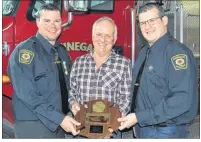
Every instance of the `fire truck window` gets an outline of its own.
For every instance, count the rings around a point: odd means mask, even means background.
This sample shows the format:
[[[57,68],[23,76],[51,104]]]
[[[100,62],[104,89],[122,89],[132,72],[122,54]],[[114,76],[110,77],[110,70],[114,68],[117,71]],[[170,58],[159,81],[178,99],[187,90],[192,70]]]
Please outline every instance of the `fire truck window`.
[[[61,0],[32,0],[30,4],[29,8],[27,12],[27,19],[32,22],[35,22],[35,19],[38,11],[42,5],[48,3],[52,3],[58,6],[58,7],[61,11]]]
[[[89,11],[94,12],[113,12],[114,8],[114,0],[92,0],[94,1],[90,1]]]
[[[14,0],[10,0],[4,1],[5,0],[1,1],[3,2],[2,8],[2,12],[3,16],[9,16],[13,15],[16,9],[18,2],[18,0],[12,1]]]
[[[100,1],[96,0],[98,1],[92,1],[91,4],[92,7],[98,5],[99,5],[105,2],[105,0],[98,0]]]

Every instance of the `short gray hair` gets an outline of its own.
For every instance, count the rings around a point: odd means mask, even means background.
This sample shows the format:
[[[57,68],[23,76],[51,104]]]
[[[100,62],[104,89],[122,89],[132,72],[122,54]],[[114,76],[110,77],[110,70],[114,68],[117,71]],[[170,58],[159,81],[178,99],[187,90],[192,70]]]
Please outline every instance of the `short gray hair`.
[[[163,16],[164,18],[165,14],[163,7],[161,6],[157,3],[148,3],[144,5],[139,8],[138,17],[139,15],[140,14],[144,12],[146,12],[154,8],[155,8],[159,11],[158,15],[159,14],[158,16],[162,18]]]
[[[114,25],[114,37],[117,37],[117,27],[114,21],[115,20],[110,19],[112,18],[106,17],[102,17],[100,18],[94,22],[92,30],[92,35],[94,35],[95,29],[98,23],[102,21],[108,21]]]

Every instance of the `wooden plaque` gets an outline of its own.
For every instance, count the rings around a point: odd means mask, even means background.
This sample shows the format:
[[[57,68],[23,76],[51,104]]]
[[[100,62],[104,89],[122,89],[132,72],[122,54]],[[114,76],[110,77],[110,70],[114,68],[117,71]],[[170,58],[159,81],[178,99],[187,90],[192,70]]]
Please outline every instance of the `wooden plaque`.
[[[78,111],[75,117],[76,120],[82,124],[75,129],[80,130],[81,130],[80,134],[78,135],[84,136],[90,138],[98,138],[111,137],[112,135],[112,133],[108,131],[108,128],[112,128],[115,131],[117,131],[120,124],[117,120],[117,118],[121,117],[121,114],[118,107],[112,103],[107,101],[108,100],[93,100],[87,103],[88,108],[86,108],[82,105],[81,104],[80,111]]]

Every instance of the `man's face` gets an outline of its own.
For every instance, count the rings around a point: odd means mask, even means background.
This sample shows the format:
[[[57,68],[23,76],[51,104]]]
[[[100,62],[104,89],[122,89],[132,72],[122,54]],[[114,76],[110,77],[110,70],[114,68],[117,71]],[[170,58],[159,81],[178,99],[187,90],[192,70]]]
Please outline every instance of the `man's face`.
[[[147,11],[139,14],[139,22],[140,28],[145,39],[148,41],[149,45],[152,45],[167,32],[167,28],[168,20],[166,16],[162,17],[163,18],[159,17],[159,11],[155,8],[152,9]]]
[[[43,10],[41,13],[40,18],[37,18],[36,21],[38,28],[39,33],[46,39],[51,43],[54,44],[57,39],[59,36],[61,32],[61,17],[59,11],[53,11]]]
[[[94,51],[97,55],[102,56],[106,56],[110,55],[111,51],[111,50],[113,46],[116,41],[116,38],[118,37],[114,37],[114,25],[108,21],[102,21],[98,23],[95,28],[94,33],[92,36],[92,39],[94,47]]]

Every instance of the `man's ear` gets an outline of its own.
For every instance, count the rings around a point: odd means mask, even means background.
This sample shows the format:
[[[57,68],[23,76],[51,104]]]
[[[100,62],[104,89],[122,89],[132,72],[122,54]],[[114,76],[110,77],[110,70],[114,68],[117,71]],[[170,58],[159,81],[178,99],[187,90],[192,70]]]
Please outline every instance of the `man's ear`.
[[[167,27],[168,23],[168,17],[166,16],[165,15],[162,19],[162,20],[165,26],[166,25]]]
[[[113,44],[115,44],[117,39],[117,37],[115,37],[114,40]]]
[[[36,24],[38,28],[39,26],[40,19],[38,18],[36,18]]]

